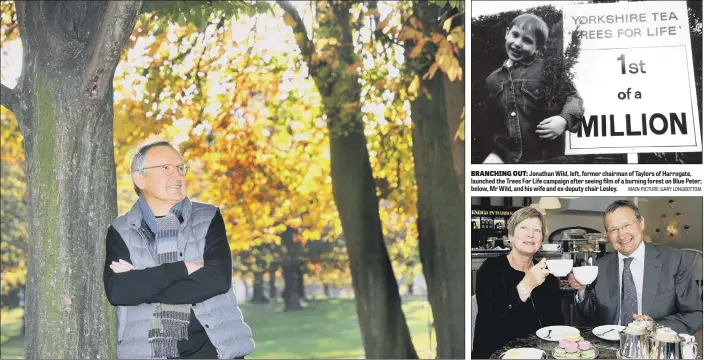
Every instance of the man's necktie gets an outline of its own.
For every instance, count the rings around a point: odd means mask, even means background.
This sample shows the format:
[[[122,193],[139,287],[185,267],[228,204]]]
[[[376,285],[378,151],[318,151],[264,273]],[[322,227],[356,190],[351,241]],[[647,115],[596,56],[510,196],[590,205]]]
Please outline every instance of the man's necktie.
[[[634,258],[624,258],[623,260],[624,264],[622,276],[621,293],[621,307],[620,322],[622,326],[626,326],[633,321],[633,314],[638,314],[638,306],[637,293],[633,276],[630,269],[630,265]]]

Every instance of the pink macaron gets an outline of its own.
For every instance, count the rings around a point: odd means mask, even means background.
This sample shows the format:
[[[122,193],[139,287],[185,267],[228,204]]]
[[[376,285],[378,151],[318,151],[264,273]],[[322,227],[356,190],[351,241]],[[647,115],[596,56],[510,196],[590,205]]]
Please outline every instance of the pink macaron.
[[[570,344],[570,342],[564,338],[559,340],[559,346],[563,348],[566,348],[567,344]]]
[[[592,348],[592,344],[588,341],[580,341],[578,344],[578,348],[581,350],[587,350]]]
[[[579,350],[578,349],[578,345],[577,343],[569,342],[563,346],[561,346],[565,348],[565,350]],[[571,351],[567,351],[569,352]]]

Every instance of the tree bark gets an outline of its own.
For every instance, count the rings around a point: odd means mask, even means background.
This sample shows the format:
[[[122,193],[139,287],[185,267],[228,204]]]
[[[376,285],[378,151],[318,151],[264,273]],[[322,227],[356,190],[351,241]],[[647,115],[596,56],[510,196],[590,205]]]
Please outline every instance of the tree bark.
[[[451,150],[454,168],[460,190],[461,199],[464,201],[465,169],[465,142],[457,137],[457,133],[461,124],[462,114],[464,110],[464,93],[465,84],[464,79],[451,82],[445,73],[439,73],[435,76],[442,76],[443,89],[445,96],[445,105],[447,117],[448,127],[451,144]]]
[[[299,288],[299,274],[297,270],[297,266],[292,264],[287,264],[283,266],[283,272],[285,285],[283,295],[284,293],[284,312],[297,311],[303,309],[301,302],[301,296]]]
[[[328,298],[330,298],[330,292],[329,285],[325,283],[324,282],[323,287],[324,295]]]
[[[334,16],[318,11],[318,23],[321,33],[338,34],[339,45],[333,58],[319,62],[311,61],[315,47],[307,35],[304,24],[296,10],[288,1],[276,1],[296,22],[292,25],[300,50],[321,95],[327,119],[330,137],[331,173],[334,200],[340,216],[349,257],[357,312],[365,351],[365,358],[417,358],[403,311],[398,286],[384,242],[379,212],[379,200],[376,194],[376,185],[372,172],[363,127],[359,102],[361,90],[357,75],[349,74],[345,69],[356,61],[350,26],[350,2],[326,2]]]
[[[299,275],[300,261],[299,256],[300,245],[294,241],[294,230],[288,227],[285,232],[281,234],[281,244],[285,247],[286,251],[282,267],[284,280],[284,289],[283,293],[284,305],[284,312],[303,310],[299,287],[300,284]]]
[[[418,224],[420,257],[428,289],[428,297],[432,308],[437,339],[437,358],[465,358],[465,324],[457,319],[464,319],[465,307],[465,253],[464,230],[464,204],[453,159],[453,147],[448,122],[447,95],[444,75],[439,71],[432,79],[421,81],[421,88],[427,89],[432,97],[428,97],[421,92],[411,105],[411,117],[414,124],[413,147],[415,169],[418,191]],[[427,3],[414,3],[414,12],[421,20],[426,31],[442,31],[437,19],[440,12],[438,6]],[[418,72],[421,77],[427,71],[427,67]]]
[[[272,269],[269,273],[269,282],[270,294],[269,296],[271,300],[275,301],[275,300],[277,296],[276,277],[276,269]]]
[[[250,303],[258,304],[269,303],[269,299],[264,295],[264,279],[263,272],[259,271],[254,271],[254,280],[252,290],[252,296],[250,300]]]
[[[113,101],[112,80],[119,56],[131,33],[141,6],[141,1],[100,2],[86,1],[62,2],[28,2],[16,2],[17,16],[23,48],[23,68],[18,84],[11,95],[3,94],[3,101],[17,118],[24,140],[29,198],[29,238],[26,316],[25,358],[114,358],[116,354],[116,316],[104,294],[102,276],[105,254],[105,229],[117,216],[116,181],[113,147]]]
[[[297,271],[298,275],[298,287],[297,287],[300,293],[300,298],[303,300],[307,300],[307,298],[305,294],[305,287],[303,267],[306,265],[301,265],[298,269]]]

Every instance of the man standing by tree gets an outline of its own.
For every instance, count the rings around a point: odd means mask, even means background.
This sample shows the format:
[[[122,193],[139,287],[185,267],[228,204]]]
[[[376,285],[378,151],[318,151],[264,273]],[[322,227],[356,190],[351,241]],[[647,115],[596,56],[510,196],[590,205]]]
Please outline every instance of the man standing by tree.
[[[111,304],[118,307],[118,358],[243,358],[254,350],[251,330],[243,320],[231,283],[232,260],[223,219],[218,208],[208,204],[193,202],[186,196],[186,174],[189,169],[176,149],[167,142],[161,141],[142,146],[132,159],[131,170],[135,190],[139,198],[130,211],[116,219],[107,231],[104,283],[107,297]]]

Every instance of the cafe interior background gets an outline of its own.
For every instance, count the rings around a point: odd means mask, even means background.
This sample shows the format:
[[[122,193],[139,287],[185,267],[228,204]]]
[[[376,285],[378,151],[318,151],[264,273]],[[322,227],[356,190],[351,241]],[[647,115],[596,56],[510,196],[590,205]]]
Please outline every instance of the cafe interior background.
[[[593,261],[614,250],[607,240],[604,231],[602,213],[613,200],[627,199],[635,202],[645,220],[646,242],[679,248],[690,253],[693,260],[693,273],[699,287],[699,293],[702,298],[702,249],[703,239],[702,218],[702,197],[471,197],[471,259],[472,281],[471,294],[475,295],[474,279],[477,271],[486,258],[508,254],[510,247],[507,234],[506,224],[512,213],[525,206],[535,207],[545,216],[546,228],[543,244],[560,244],[562,248],[556,251],[540,251],[535,255],[538,259],[545,257],[549,259],[572,258],[575,266],[582,266],[591,257]],[[564,277],[562,285],[564,295],[563,300],[563,311],[565,315],[566,325],[575,326],[584,324],[574,305],[574,294]],[[702,350],[702,330],[695,335],[698,345]],[[472,296],[472,325],[476,314],[476,302]]]

